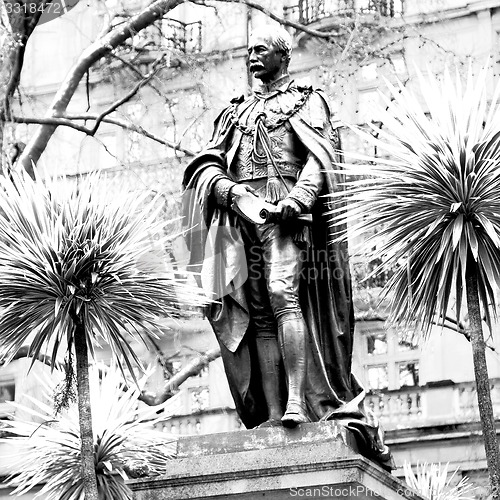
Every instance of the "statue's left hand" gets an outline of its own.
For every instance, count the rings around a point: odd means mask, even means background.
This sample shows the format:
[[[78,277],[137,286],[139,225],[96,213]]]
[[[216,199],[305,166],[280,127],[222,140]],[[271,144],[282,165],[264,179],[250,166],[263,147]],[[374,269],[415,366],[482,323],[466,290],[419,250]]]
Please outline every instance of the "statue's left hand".
[[[293,219],[299,216],[301,212],[301,208],[297,202],[292,199],[286,198],[279,202],[277,206],[277,211],[280,215],[281,220]]]

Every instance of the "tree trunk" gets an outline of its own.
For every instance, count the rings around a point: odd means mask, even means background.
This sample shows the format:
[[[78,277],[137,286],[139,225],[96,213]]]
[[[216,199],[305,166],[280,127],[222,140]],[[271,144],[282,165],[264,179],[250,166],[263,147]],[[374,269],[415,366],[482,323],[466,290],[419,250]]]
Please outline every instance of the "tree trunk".
[[[2,119],[6,118],[10,110],[10,101],[19,83],[23,63],[26,44],[34,28],[38,22],[41,13],[37,13],[36,17],[30,18],[29,13],[25,14],[22,8],[19,12],[15,11],[16,2],[10,0],[6,0],[4,5],[0,6],[2,18],[0,24],[2,31],[2,47],[1,45],[2,64],[0,68],[0,115]],[[35,2],[37,9],[41,1]],[[3,25],[8,23],[8,27]],[[9,5],[9,9],[5,8]]]
[[[0,168],[10,167],[9,162],[10,158],[5,154],[4,135],[5,122],[10,120],[10,112],[11,102],[15,92],[19,85],[26,47],[28,40],[39,21],[42,14],[40,7],[48,0],[31,0],[29,5],[34,7],[32,14],[29,9],[25,12],[22,8],[18,11],[19,4],[13,0],[5,0],[4,5],[0,5],[0,55],[2,62],[0,68]]]
[[[473,354],[474,369],[479,411],[483,435],[490,482],[493,498],[498,499],[500,494],[500,452],[496,432],[496,428],[491,397],[485,350],[486,346],[482,330],[480,304],[477,281],[477,265],[475,259],[470,255],[467,262],[466,285],[467,302],[470,325],[470,330]]]
[[[90,395],[88,355],[85,327],[83,319],[79,318],[79,322],[75,322],[75,346],[77,381],[78,404],[81,445],[82,476],[86,500],[98,500],[98,495],[97,482],[95,468],[94,445],[92,425],[92,419]]]

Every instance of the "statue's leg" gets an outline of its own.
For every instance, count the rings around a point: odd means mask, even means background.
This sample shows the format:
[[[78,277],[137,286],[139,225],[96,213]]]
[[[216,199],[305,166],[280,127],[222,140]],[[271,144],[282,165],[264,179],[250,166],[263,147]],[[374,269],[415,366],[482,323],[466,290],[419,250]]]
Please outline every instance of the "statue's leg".
[[[262,379],[262,386],[266,401],[268,412],[268,420],[260,426],[268,426],[281,425],[281,419],[283,416],[283,402],[280,389],[281,375],[282,367],[281,369],[282,360],[275,332],[266,335],[259,332],[256,338],[257,351]]]
[[[270,302],[265,279],[265,269],[263,252],[253,226],[246,222],[243,234],[247,253],[248,279],[246,283],[246,298],[255,333],[255,339],[258,361],[262,379],[262,387],[268,412],[268,419],[260,426],[268,426],[281,425],[281,421],[284,411],[284,395],[282,389],[283,365],[278,340],[277,325]]]
[[[300,274],[304,255],[289,235],[282,234],[282,228],[278,225],[267,225],[262,228],[262,238],[265,258],[267,283],[271,305],[273,312],[278,324],[278,336],[285,369],[288,392],[288,399],[285,413],[282,419],[283,425],[293,427],[301,423],[308,422],[305,398],[306,372],[306,339],[307,329],[299,303],[299,290]]]
[[[294,427],[298,424],[308,422],[305,398],[306,370],[306,324],[301,316],[294,317],[287,314],[278,318],[278,332],[280,345],[287,377],[288,393],[288,399],[285,413],[282,419],[283,426]]]

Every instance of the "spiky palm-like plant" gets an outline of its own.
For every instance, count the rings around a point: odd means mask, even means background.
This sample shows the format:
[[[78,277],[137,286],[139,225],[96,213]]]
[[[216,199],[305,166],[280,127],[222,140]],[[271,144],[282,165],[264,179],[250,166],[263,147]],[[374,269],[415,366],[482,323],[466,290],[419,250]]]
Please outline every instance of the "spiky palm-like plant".
[[[155,407],[141,406],[138,400],[140,389],[135,385],[126,387],[118,370],[110,370],[99,380],[99,371],[94,368],[91,372],[91,398],[93,410],[94,458],[100,500],[131,500],[133,494],[123,481],[131,475],[141,475],[141,471],[154,475],[165,473],[170,459],[175,452],[175,439],[154,428],[154,423],[168,418],[173,400]],[[45,484],[35,497],[42,496],[48,500],[83,500],[84,488],[81,472],[80,434],[77,409],[75,405],[55,415],[52,405],[46,403],[54,392],[56,378],[63,378],[57,373],[41,382],[45,393],[43,398],[30,398],[30,407],[13,404],[33,419],[23,421],[15,420],[7,421],[3,430],[13,435],[0,441],[17,445],[18,450],[13,458],[14,468],[22,472],[11,475],[6,484],[16,487],[14,494],[23,495],[39,484]]]
[[[474,488],[467,477],[461,478],[455,486],[452,486],[453,479],[457,472],[457,469],[448,477],[448,464],[443,465],[439,464],[417,463],[415,473],[412,469],[410,464],[407,461],[403,466],[405,476],[405,480],[408,485],[429,500],[474,500],[472,495]]]
[[[80,425],[82,469],[86,500],[97,500],[97,487],[94,466],[91,408],[89,395],[88,364],[95,343],[102,341],[108,344],[121,368],[127,367],[133,374],[133,365],[139,361],[130,344],[131,339],[146,340],[147,333],[155,330],[161,317],[175,312],[178,305],[199,302],[199,293],[195,287],[186,286],[164,268],[160,250],[165,222],[158,219],[157,214],[161,207],[157,199],[151,200],[148,194],[127,193],[125,189],[113,193],[108,184],[97,176],[90,176],[75,185],[47,180],[43,182],[22,174],[12,177],[0,177],[0,354],[8,361],[25,343],[30,345],[29,354],[36,360],[46,349],[54,363],[60,351],[74,352],[76,357],[76,372]]]
[[[475,78],[470,68],[465,82],[458,74],[453,78],[447,70],[442,78],[419,76],[421,93],[425,102],[424,108],[416,95],[399,83],[395,86],[388,83],[390,96],[385,98],[387,109],[381,112],[382,128],[369,133],[358,130],[359,135],[388,156],[369,157],[346,152],[347,162],[343,167],[349,178],[345,191],[336,195],[347,202],[347,207],[333,210],[335,222],[349,222],[353,237],[376,231],[365,245],[374,247],[376,257],[384,256],[381,269],[397,269],[385,288],[391,299],[392,320],[410,324],[427,337],[434,322],[443,321],[450,307],[455,306],[458,315],[466,301],[469,320],[477,394],[491,485],[495,498],[500,492],[500,459],[491,400],[481,319],[481,305],[487,324],[491,326],[491,312],[495,313],[496,292],[500,279],[500,84],[496,89],[490,103],[487,94],[487,70],[483,69]]]

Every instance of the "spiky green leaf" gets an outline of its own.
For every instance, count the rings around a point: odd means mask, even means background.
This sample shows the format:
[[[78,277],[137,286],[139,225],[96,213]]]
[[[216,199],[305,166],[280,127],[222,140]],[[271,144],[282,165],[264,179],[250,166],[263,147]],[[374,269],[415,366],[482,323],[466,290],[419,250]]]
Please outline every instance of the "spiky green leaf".
[[[383,153],[376,157],[345,151],[346,163],[342,166],[347,178],[344,190],[333,196],[347,202],[347,207],[332,211],[332,224],[348,223],[350,235],[357,238],[365,234],[371,235],[369,246],[374,248],[374,255],[367,255],[367,259],[383,256],[384,264],[380,270],[396,269],[385,290],[391,301],[392,320],[419,326],[425,336],[436,320],[444,317],[452,305],[457,304],[458,315],[462,306],[466,271],[470,256],[476,262],[480,296],[486,318],[490,322],[490,310],[496,314],[496,291],[500,281],[500,83],[497,87],[491,100],[487,90],[486,69],[482,69],[475,78],[470,69],[465,79],[446,70],[442,78],[419,75],[420,90],[424,103],[400,82],[394,85],[388,83],[389,95],[386,99],[387,109],[380,111],[383,128],[373,133],[354,128],[355,132]]]
[[[13,178],[0,176],[0,343],[3,355],[8,361],[23,345],[30,344],[30,356],[37,358],[47,347],[54,361],[61,349],[65,349],[72,340],[75,317],[85,322],[91,353],[95,344],[102,341],[110,345],[121,367],[131,368],[138,360],[130,345],[130,339],[144,340],[144,336],[156,329],[161,318],[177,313],[181,305],[202,303],[199,289],[166,268],[164,250],[168,239],[167,222],[158,217],[162,201],[145,193],[121,191],[119,196],[110,196],[110,184],[96,174],[73,184],[66,180],[33,180],[27,175],[19,174]]]
[[[174,401],[170,400],[158,406],[148,408],[137,400],[146,378],[141,379],[138,386],[126,387],[118,371],[110,369],[100,381],[98,370],[91,370],[95,465],[98,487],[102,500],[130,500],[133,494],[124,483],[130,472],[142,468],[149,476],[166,473],[169,459],[175,454],[176,445],[174,437],[154,428],[158,423],[170,416]],[[83,482],[81,477],[80,432],[76,405],[54,417],[53,408],[37,398],[29,398],[31,405],[13,405],[43,424],[27,420],[23,421],[15,420],[7,422],[5,430],[14,435],[0,441],[18,445],[18,451],[12,460],[21,472],[10,477],[7,483],[15,488],[14,494],[24,494],[39,484],[44,486],[34,498],[42,497],[48,500],[84,500]],[[42,385],[46,399],[53,393],[56,377],[42,379]]]

